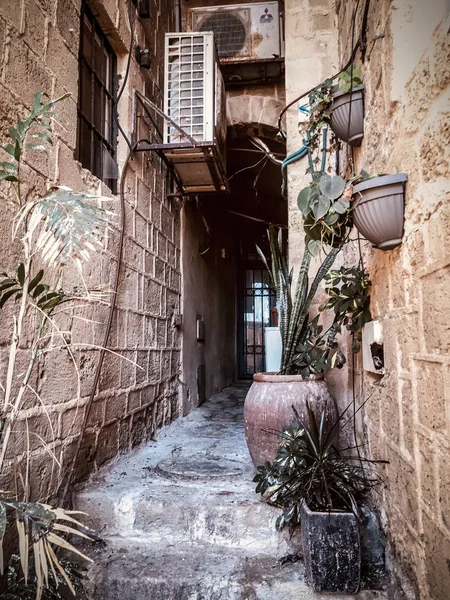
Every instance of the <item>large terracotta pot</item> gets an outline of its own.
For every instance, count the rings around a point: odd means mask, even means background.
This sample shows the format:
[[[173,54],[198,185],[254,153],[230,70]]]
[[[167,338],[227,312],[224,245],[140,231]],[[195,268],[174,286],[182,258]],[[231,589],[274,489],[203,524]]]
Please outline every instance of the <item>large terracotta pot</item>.
[[[246,397],[244,407],[244,421],[247,444],[253,463],[258,466],[274,459],[278,448],[278,433],[292,424],[296,419],[292,406],[294,406],[303,422],[309,423],[306,404],[307,400],[318,419],[324,409],[328,428],[334,423],[337,417],[337,410],[336,401],[329,392],[324,379],[314,379],[304,380],[300,375],[278,375],[270,373],[260,373],[253,376],[253,383]]]

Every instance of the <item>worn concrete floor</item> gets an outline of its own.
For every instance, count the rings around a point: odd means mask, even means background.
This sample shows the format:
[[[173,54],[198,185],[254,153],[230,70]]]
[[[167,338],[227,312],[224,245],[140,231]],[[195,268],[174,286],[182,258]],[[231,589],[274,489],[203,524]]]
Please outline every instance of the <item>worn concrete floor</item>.
[[[237,383],[217,395],[187,416],[178,420],[160,432],[157,440],[117,459],[99,471],[77,495],[77,508],[91,515],[91,524],[105,539],[107,547],[91,552],[95,562],[88,574],[87,597],[91,600],[301,600],[329,598],[312,592],[304,582],[303,562],[281,564],[280,559],[299,550],[298,539],[289,540],[288,535],[276,532],[274,526],[278,511],[265,505],[254,492],[253,467],[246,447],[243,424],[243,403],[248,387],[247,383]],[[353,598],[372,600],[385,598],[384,593],[364,591]]]

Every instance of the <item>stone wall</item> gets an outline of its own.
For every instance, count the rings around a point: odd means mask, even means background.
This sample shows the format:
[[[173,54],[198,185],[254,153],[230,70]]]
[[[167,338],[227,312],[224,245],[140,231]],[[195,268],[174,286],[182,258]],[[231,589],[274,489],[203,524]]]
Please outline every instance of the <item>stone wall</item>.
[[[130,448],[153,434],[156,428],[176,417],[181,411],[178,392],[181,344],[179,331],[174,325],[180,309],[180,219],[177,205],[166,198],[170,183],[165,167],[155,155],[135,155],[126,170],[124,182],[125,236],[116,311],[107,347],[115,353],[107,352],[98,390],[89,416],[82,449],[76,468],[76,478],[81,478],[120,451]],[[76,137],[78,81],[78,58],[81,0],[7,0],[0,2],[0,134],[3,140],[8,127],[31,103],[35,91],[46,91],[52,98],[70,91],[72,95],[60,108],[61,116],[55,119],[55,142],[46,155],[28,152],[23,170],[27,188],[34,193],[43,193],[48,186],[58,183],[111,196],[110,191],[74,160]],[[20,497],[22,490],[18,470],[25,481],[25,472],[30,469],[30,497],[43,499],[52,495],[58,485],[61,471],[49,455],[54,454],[65,470],[73,455],[99,355],[97,346],[102,344],[109,308],[105,303],[79,307],[75,302],[56,318],[75,360],[76,370],[67,350],[45,348],[32,381],[39,398],[29,391],[13,433],[8,459],[13,463]],[[121,125],[130,136],[135,127],[133,112],[133,88],[162,105],[163,43],[165,31],[173,29],[175,20],[170,4],[162,0],[150,0],[151,19],[136,21],[135,40],[151,52],[151,70],[143,71],[132,58],[129,79],[119,106]],[[89,4],[117,54],[119,74],[124,75],[130,41],[130,31],[125,0],[91,0]],[[118,197],[112,197],[109,206],[117,216],[105,242],[106,250],[93,256],[84,272],[87,285],[111,288],[116,273],[121,208]],[[11,312],[1,312],[0,354],[1,360],[0,379],[4,382],[8,348],[11,338]],[[3,243],[0,249],[0,269],[11,271],[19,258],[18,245]],[[10,240],[13,212],[3,199],[0,206],[2,240]],[[83,286],[77,273],[70,268],[63,275],[62,286],[68,293]],[[4,468],[0,487],[4,490],[16,490],[9,468]],[[126,143],[119,138],[119,172],[123,172],[127,151]],[[28,335],[24,333],[20,358],[22,365],[29,354]],[[55,334],[50,345],[61,346],[61,339]],[[80,376],[81,390],[77,393],[77,369]],[[6,194],[6,186],[1,184],[2,196]],[[28,438],[31,451],[25,454]]]
[[[365,60],[362,65],[360,52],[356,61],[362,68],[366,94],[365,136],[361,148],[349,153],[356,172],[363,168],[371,173],[390,173],[403,172],[407,173],[405,231],[402,245],[392,251],[384,252],[363,244],[364,259],[372,280],[372,317],[383,322],[386,374],[383,378],[362,371],[358,358],[355,373],[358,398],[369,398],[359,427],[366,433],[372,457],[388,459],[390,463],[385,470],[386,486],[377,502],[388,537],[391,565],[395,572],[398,589],[402,589],[407,598],[441,600],[448,598],[450,587],[448,560],[450,555],[449,494],[450,405],[448,300],[450,289],[450,256],[447,231],[450,218],[448,172],[448,118],[449,96],[448,47],[448,6],[444,0],[428,3],[421,0],[375,0],[370,3]],[[336,4],[337,18],[331,3],[324,0],[286,1],[286,89],[288,102],[335,73],[348,61],[351,51],[352,15],[356,5],[355,40],[359,36],[365,2],[341,1]],[[303,248],[303,235],[296,200],[298,191],[305,183],[305,160],[289,168],[290,260],[297,264]],[[351,395],[352,372],[351,363],[341,372],[332,374],[329,381],[338,401],[344,405]],[[295,106],[287,112],[288,149],[292,152],[302,145],[297,126],[297,113]],[[356,249],[349,246],[338,260],[347,264],[355,262]]]
[[[449,294],[450,290],[450,248],[448,242],[449,209],[448,158],[449,133],[448,116],[450,88],[449,83],[448,6],[444,0],[427,3],[420,0],[378,0],[371,3],[368,17],[367,50],[362,68],[366,94],[365,136],[361,148],[354,152],[356,173],[362,168],[372,173],[407,173],[405,228],[402,246],[386,252],[364,246],[364,257],[372,282],[372,317],[383,322],[386,374],[383,378],[362,372],[361,397],[370,397],[366,409],[366,423],[372,456],[391,461],[386,470],[386,486],[379,504],[399,567],[398,572],[409,598],[444,600],[450,594],[450,527],[449,516],[450,382],[448,378],[450,362]],[[356,2],[340,2],[338,8],[341,60],[348,56],[351,33],[351,16]],[[362,16],[361,6],[356,20],[358,32]]]

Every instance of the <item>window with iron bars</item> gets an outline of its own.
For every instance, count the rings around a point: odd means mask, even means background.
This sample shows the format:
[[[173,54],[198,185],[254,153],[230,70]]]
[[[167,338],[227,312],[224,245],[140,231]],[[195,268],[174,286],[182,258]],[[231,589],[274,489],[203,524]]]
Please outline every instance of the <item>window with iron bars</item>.
[[[116,161],[117,141],[117,134],[114,113],[116,109],[116,56],[105,35],[84,1],[82,5],[79,62],[80,67],[79,82],[78,117],[78,125],[76,158],[80,161],[84,168],[88,169],[97,177],[106,183],[115,194],[117,186],[117,165]]]

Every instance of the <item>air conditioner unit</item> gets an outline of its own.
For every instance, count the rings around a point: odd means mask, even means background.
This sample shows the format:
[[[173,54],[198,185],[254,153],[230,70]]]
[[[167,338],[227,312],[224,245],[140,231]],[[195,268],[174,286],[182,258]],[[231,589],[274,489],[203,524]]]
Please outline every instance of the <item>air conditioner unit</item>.
[[[278,1],[261,2],[204,8],[192,8],[187,10],[188,27],[191,31],[202,32],[210,31],[214,32],[216,42],[221,63],[236,62],[248,62],[280,59],[284,55],[280,23],[280,15]]]
[[[167,33],[165,40],[165,69],[164,112],[169,119],[165,120],[163,140],[165,157],[171,162],[186,193],[196,193],[226,191],[227,185],[225,163],[226,147],[226,104],[225,91],[212,32],[203,33]]]

